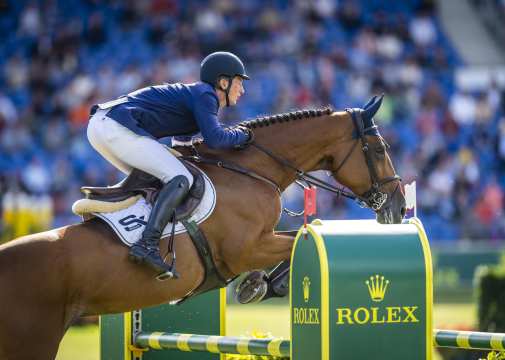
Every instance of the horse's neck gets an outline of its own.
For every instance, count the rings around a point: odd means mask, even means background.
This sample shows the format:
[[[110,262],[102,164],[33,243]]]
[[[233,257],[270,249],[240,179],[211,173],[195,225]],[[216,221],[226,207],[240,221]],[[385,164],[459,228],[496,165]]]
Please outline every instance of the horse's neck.
[[[254,130],[257,143],[302,171],[311,171],[323,169],[323,161],[330,146],[335,146],[345,138],[350,137],[352,130],[352,124],[348,115],[343,112],[313,118],[301,119],[285,123],[276,124]],[[278,184],[282,191],[290,185],[296,178],[296,172],[281,164],[253,146],[244,151],[234,153],[226,152],[222,156],[248,169],[268,178]]]

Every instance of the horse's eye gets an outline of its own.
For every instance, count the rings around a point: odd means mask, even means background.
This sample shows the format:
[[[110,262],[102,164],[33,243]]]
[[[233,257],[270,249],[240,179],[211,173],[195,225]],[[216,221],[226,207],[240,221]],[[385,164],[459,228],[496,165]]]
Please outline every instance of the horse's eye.
[[[375,150],[378,155],[384,155],[385,153],[385,147],[381,146],[379,147],[377,147],[376,150]]]

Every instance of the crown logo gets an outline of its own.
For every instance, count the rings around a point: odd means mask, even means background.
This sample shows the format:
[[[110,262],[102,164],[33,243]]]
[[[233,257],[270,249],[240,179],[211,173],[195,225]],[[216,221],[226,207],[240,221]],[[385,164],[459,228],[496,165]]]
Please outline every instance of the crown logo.
[[[310,295],[310,280],[308,276],[305,276],[303,279],[302,283],[303,289],[304,302],[306,303],[309,301]]]
[[[381,276],[377,274],[375,276],[371,276],[370,279],[365,282],[368,288],[371,299],[375,302],[381,302],[384,298],[389,282],[390,281]]]

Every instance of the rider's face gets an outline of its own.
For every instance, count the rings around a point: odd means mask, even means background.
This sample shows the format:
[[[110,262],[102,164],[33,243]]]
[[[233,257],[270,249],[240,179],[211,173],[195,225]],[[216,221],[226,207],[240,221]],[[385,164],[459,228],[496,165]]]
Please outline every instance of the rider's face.
[[[239,76],[237,76],[232,79],[232,82],[229,93],[229,105],[231,106],[236,105],[239,99],[245,92],[243,85],[243,79]],[[218,89],[218,95],[220,104],[220,108],[226,106],[226,101],[224,89],[228,86],[228,80],[223,78],[220,81]]]
[[[232,79],[232,84],[230,89],[229,96],[230,105],[236,105],[239,99],[245,92],[243,85],[243,80],[241,77],[237,76]]]

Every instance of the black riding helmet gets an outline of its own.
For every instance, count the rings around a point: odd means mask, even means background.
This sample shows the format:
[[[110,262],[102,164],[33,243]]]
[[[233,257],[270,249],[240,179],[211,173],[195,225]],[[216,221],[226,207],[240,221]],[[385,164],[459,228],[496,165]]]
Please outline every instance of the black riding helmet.
[[[231,85],[231,81],[235,76],[239,76],[244,79],[249,80],[250,78],[246,73],[244,65],[240,58],[229,52],[214,52],[205,57],[201,63],[200,76],[201,81],[208,83],[214,87],[217,85],[218,81],[221,77],[229,78],[228,87],[222,90],[226,93],[226,103],[229,107],[229,93]]]

